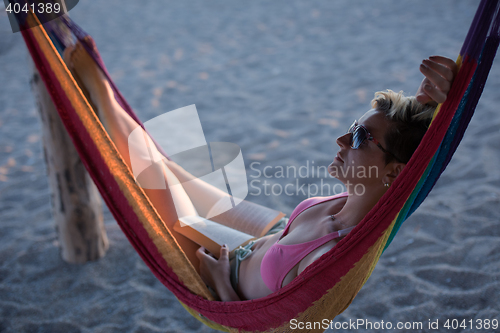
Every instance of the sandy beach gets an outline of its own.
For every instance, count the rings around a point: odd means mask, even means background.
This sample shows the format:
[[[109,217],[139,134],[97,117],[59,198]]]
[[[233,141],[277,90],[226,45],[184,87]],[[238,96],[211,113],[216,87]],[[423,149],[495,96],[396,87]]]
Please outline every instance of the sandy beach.
[[[339,0],[335,1],[146,1],[110,0],[103,2],[81,0],[69,15],[94,38],[109,71],[122,93],[143,121],[180,107],[196,104],[207,141],[227,141],[241,146],[250,184],[248,200],[289,213],[308,196],[331,195],[337,180],[310,171],[329,164],[339,149],[334,140],[370,107],[369,103],[375,91],[390,89],[414,95],[423,77],[418,68],[423,58],[436,54],[456,59],[479,1],[458,0],[382,1]],[[40,120],[29,85],[30,71],[26,47],[20,33],[12,34],[5,13],[0,14],[0,332],[190,332],[213,332],[188,314],[171,293],[152,274],[133,249],[106,208],[103,215],[111,247],[103,259],[82,265],[66,264],[60,256],[55,225],[50,212],[50,195],[42,150]],[[331,329],[327,332],[493,332],[494,329],[444,328],[447,319],[468,323],[500,318],[500,60],[496,59],[474,117],[461,144],[446,171],[421,207],[408,219],[381,258],[375,271],[348,309],[333,321],[341,323],[362,319],[374,323],[423,323],[423,329]],[[288,165],[309,170],[306,176],[278,175],[272,172]],[[294,189],[305,183],[305,191],[278,195],[278,190],[291,183]],[[436,330],[428,329],[429,321],[440,323]],[[267,167],[269,178],[261,172]]]

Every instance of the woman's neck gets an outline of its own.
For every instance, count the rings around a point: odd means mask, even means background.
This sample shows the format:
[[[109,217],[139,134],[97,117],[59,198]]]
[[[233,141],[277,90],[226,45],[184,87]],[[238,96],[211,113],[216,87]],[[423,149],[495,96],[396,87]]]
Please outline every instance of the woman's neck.
[[[336,220],[338,220],[344,228],[346,228],[357,225],[368,213],[377,203],[383,195],[385,193],[385,189],[380,190],[371,190],[373,191],[366,190],[363,195],[358,195],[354,193],[349,193],[347,200],[340,212],[335,215]]]

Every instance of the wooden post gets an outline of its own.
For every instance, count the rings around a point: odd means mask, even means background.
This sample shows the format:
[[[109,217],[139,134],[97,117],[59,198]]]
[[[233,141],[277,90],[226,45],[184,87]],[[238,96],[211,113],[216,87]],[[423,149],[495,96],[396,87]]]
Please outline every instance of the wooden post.
[[[42,125],[42,130],[44,153],[51,193],[52,212],[56,225],[62,257],[66,261],[70,263],[83,263],[103,257],[109,245],[106,233],[104,228],[101,199],[97,189],[84,167],[74,146],[59,117],[58,113],[40,76],[32,61],[33,75],[31,81],[31,87],[36,99]]]

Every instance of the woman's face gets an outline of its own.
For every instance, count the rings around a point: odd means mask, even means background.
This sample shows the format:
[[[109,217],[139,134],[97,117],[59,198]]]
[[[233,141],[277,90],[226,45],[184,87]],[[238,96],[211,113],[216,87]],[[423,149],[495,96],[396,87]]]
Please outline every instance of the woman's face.
[[[347,133],[336,140],[339,147],[339,151],[328,169],[330,174],[344,183],[347,187],[361,184],[367,187],[384,185],[382,179],[387,172],[387,166],[385,162],[386,154],[372,141],[366,140],[360,145],[358,149],[352,149],[350,145],[351,134]],[[357,122],[358,125],[363,125],[369,131],[370,135],[374,138],[385,148],[387,147],[384,137],[389,128],[390,124],[383,113],[372,108],[362,116]]]

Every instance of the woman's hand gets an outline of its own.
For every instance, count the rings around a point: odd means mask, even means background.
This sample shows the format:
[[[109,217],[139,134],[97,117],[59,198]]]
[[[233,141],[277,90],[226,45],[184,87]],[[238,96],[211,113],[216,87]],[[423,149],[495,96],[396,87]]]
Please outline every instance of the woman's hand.
[[[417,91],[416,96],[417,101],[423,104],[432,104],[443,103],[446,99],[452,83],[458,71],[458,67],[454,61],[448,58],[439,56],[431,56],[429,59],[425,59],[420,66],[420,71],[425,77]]]
[[[200,274],[203,281],[209,286],[216,291],[222,301],[234,301],[241,300],[231,285],[230,277],[229,251],[226,245],[222,245],[220,252],[220,256],[218,260],[209,254],[206,253],[203,247],[199,248],[196,254],[200,262]]]

